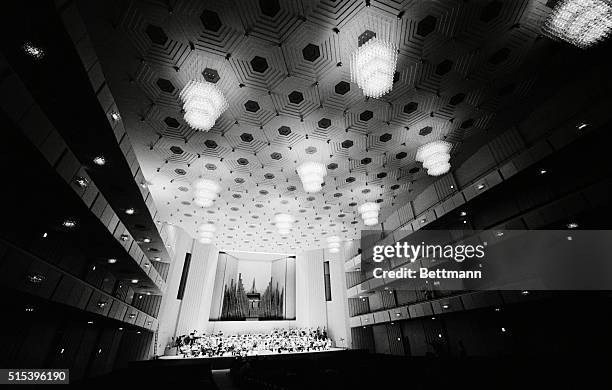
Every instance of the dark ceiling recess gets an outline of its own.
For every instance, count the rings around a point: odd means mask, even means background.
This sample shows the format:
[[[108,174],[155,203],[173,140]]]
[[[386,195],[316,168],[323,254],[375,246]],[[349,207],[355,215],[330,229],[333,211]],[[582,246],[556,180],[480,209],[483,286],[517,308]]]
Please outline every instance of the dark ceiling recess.
[[[202,74],[204,78],[207,82],[215,83],[219,81],[220,77],[217,71],[217,70],[209,68],[205,68]]]
[[[302,52],[303,56],[304,59],[311,62],[315,61],[316,59],[320,57],[320,51],[318,46],[313,44],[308,44],[307,46],[303,48]]]
[[[425,37],[435,30],[436,22],[437,22],[436,18],[430,15],[428,15],[417,24],[417,29],[416,31],[417,35],[422,36],[420,37]]]
[[[250,62],[252,69],[256,72],[261,73],[265,72],[268,68],[268,64],[266,59],[262,57],[256,56],[250,61]]]
[[[154,25],[149,24],[146,28],[145,32],[149,37],[153,43],[160,45],[164,45],[167,42],[168,38],[167,36],[161,27]]]
[[[204,10],[201,15],[200,18],[203,24],[205,29],[213,32],[217,32],[221,28],[222,24],[217,13],[213,11],[208,10]]]
[[[335,85],[334,89],[337,94],[343,95],[350,91],[350,84],[344,81],[342,81]]]

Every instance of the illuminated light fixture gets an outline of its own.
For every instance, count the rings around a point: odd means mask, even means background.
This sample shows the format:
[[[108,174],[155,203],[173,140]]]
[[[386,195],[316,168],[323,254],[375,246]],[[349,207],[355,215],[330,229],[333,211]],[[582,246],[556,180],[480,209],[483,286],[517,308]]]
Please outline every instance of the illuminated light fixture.
[[[89,183],[87,179],[83,177],[78,177],[76,178],[75,179],[75,183],[81,188],[85,188],[87,187]]]
[[[446,173],[450,170],[451,166],[449,162],[450,158],[450,152],[452,145],[448,142],[437,140],[421,146],[417,149],[416,160],[422,163],[424,168],[427,170],[427,174],[431,176],[439,176]]]
[[[132,284],[136,284],[140,281],[137,279],[132,279],[131,282]]]
[[[31,274],[26,277],[27,281],[32,284],[40,284],[46,279],[44,275],[36,274]]]
[[[183,102],[183,108],[185,112],[184,118],[189,125],[196,130],[207,131],[212,128],[219,117],[228,107],[228,103],[222,92],[217,85],[204,81],[200,81],[192,80],[184,87],[179,96]]]
[[[144,238],[143,241],[145,243],[150,243],[151,241],[151,239],[149,238]]]
[[[374,33],[367,31],[359,37],[360,43],[358,49],[353,53],[350,65],[351,81],[356,83],[363,91],[364,95],[369,97],[378,98],[392,90],[393,83],[393,79],[396,68],[397,58],[397,47],[391,43],[376,38]]]
[[[583,122],[578,125],[577,124],[577,128],[578,130],[582,130],[587,127],[588,127],[588,124]]]
[[[358,212],[360,213],[364,223],[367,226],[372,226],[378,224],[378,216],[380,208],[377,203],[367,202],[358,207]]]
[[[340,238],[337,236],[331,236],[327,238],[329,252],[332,253],[338,253],[340,249]]]
[[[122,234],[120,237],[121,241],[127,241],[129,239],[129,235],[127,234]]]
[[[66,219],[68,220],[63,221],[62,225],[65,227],[70,229],[76,227],[76,221],[71,219]]]
[[[557,39],[565,41],[582,49],[588,48],[602,41],[608,37],[612,31],[612,6],[608,0],[561,0],[554,8],[550,15],[544,23],[543,28],[544,33],[553,39]]]
[[[105,165],[106,161],[104,157],[102,156],[96,156],[93,160],[93,162],[97,165],[101,166]]]
[[[575,222],[571,222],[566,225],[568,229],[573,229],[578,228],[579,224]]]
[[[35,308],[34,310],[34,307],[29,306],[25,308],[25,311],[28,312],[34,312]]]
[[[194,203],[201,207],[208,207],[212,206],[215,198],[217,198],[218,194],[221,190],[221,186],[216,182],[211,180],[206,179],[202,179],[194,183],[195,193],[195,198]]]
[[[25,42],[22,46],[23,51],[29,56],[37,60],[38,60],[42,59],[45,55],[45,51],[41,48],[35,45],[31,42]]]
[[[198,236],[199,238],[199,242],[203,244],[208,244],[212,243],[213,240],[217,229],[215,225],[214,224],[210,224],[206,223],[208,224],[202,224],[199,228]]]
[[[42,236],[43,238],[47,238],[48,237],[48,233],[46,232],[44,232]]]
[[[313,193],[317,192],[321,190],[324,179],[327,174],[327,168],[323,163],[311,161],[308,161],[303,163],[297,167],[297,172],[303,185],[305,191],[309,193]]]
[[[95,323],[93,322],[95,321],[89,321],[86,323],[91,324]]]
[[[115,121],[117,121],[121,119],[121,116],[116,112],[112,112],[111,114],[111,118]]]
[[[107,263],[111,264],[115,264],[117,261],[117,259],[113,258],[109,258],[107,261]]]
[[[135,213],[135,209],[133,208],[129,208],[125,210],[125,213],[129,215],[133,215]]]
[[[291,231],[294,220],[293,216],[283,213],[279,213],[281,214],[276,214],[274,218],[277,229],[279,234],[283,236],[288,235]]]

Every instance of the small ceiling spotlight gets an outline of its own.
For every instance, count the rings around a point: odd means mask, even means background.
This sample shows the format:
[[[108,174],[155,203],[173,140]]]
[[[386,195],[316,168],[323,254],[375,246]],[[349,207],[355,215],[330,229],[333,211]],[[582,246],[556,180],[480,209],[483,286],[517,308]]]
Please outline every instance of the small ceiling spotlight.
[[[143,241],[145,243],[150,243],[151,241],[151,239],[149,238],[144,238]]]
[[[478,189],[476,190],[481,190],[485,188],[485,184],[481,183],[479,184],[478,184],[476,188]]]
[[[48,237],[48,233],[46,232],[45,231],[42,235],[43,238],[47,238]]]
[[[582,49],[586,49],[606,39],[612,31],[612,6],[608,0],[561,0],[555,6],[550,15],[544,23],[543,28],[544,34],[556,40],[562,40]]]
[[[586,128],[587,126],[588,128],[588,124],[584,122],[582,122],[576,126],[578,130],[582,130]]]
[[[320,162],[308,161],[303,163],[297,167],[297,172],[303,184],[304,190],[309,193],[314,193],[318,192],[322,189],[322,185],[327,174],[327,169],[325,165]]]
[[[140,281],[137,279],[132,279],[131,282],[132,284],[136,284]]]
[[[88,179],[78,176],[80,177],[76,177],[74,181],[80,188],[85,188],[87,187],[89,183]]]
[[[358,39],[359,48],[352,54],[350,66],[351,78],[363,91],[364,95],[369,97],[378,98],[391,91],[393,84],[393,79],[397,62],[397,47],[392,43],[376,38],[376,34],[371,31],[365,31]]]
[[[117,259],[113,258],[109,258],[107,261],[107,263],[111,264],[115,264],[117,261]]]
[[[467,215],[467,212],[465,211],[461,211],[460,213],[460,217],[461,216],[463,217]]]
[[[574,222],[571,222],[566,225],[566,227],[569,229],[574,229],[579,227],[578,223]]]
[[[129,239],[129,235],[124,233],[123,235],[122,233],[120,237],[121,241],[127,241]]]
[[[135,213],[135,209],[133,208],[129,208],[125,210],[125,213],[129,215],[133,215]]]
[[[63,221],[62,225],[67,228],[71,229],[76,227],[76,221],[72,219],[67,219]]]
[[[221,190],[221,186],[217,182],[210,180],[206,179],[202,179],[194,183],[195,193],[195,199],[194,203],[201,207],[208,207],[212,206],[214,201],[218,196],[218,194]]]
[[[215,225],[210,223],[206,223],[201,225],[198,229],[198,232],[199,242],[203,244],[208,244],[212,243],[212,242],[215,237],[215,233],[217,229]]]
[[[184,87],[179,96],[183,102],[184,118],[191,128],[202,131],[208,131],[214,126],[215,122],[219,117],[228,107],[228,103],[221,90],[216,84],[205,81],[200,81],[192,80]]]
[[[367,202],[358,207],[358,212],[360,213],[364,223],[364,225],[369,226],[373,226],[378,224],[378,216],[380,207],[377,203],[371,202]]]
[[[337,236],[331,236],[327,238],[329,252],[332,253],[338,253],[340,249],[340,238]]]
[[[34,307],[30,306],[26,306],[25,309],[26,312],[33,312],[35,311]]]
[[[292,226],[295,220],[294,217],[289,214],[284,213],[280,213],[275,215],[274,220],[275,220],[276,228],[278,229],[278,233],[282,236],[286,236],[291,232]]]
[[[111,114],[111,118],[115,121],[119,121],[121,118],[120,114],[116,112],[112,112]]]
[[[542,176],[543,175],[547,173],[547,170],[545,169],[540,169],[539,172]]]
[[[416,160],[422,163],[424,168],[427,170],[427,174],[431,176],[439,176],[445,174],[450,170],[451,166],[449,162],[450,158],[450,151],[453,145],[448,142],[437,140],[421,146],[417,149]]]
[[[93,162],[97,165],[102,166],[106,164],[106,160],[105,157],[101,156],[96,156],[95,158],[94,156]]]
[[[37,60],[41,59],[45,56],[45,52],[41,47],[37,46],[31,42],[25,42],[22,46],[22,50],[29,56]]]

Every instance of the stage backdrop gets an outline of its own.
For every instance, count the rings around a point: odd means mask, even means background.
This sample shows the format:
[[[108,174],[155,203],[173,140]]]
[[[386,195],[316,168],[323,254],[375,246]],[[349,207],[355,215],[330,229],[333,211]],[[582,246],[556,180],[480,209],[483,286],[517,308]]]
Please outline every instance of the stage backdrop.
[[[210,321],[254,321],[295,320],[295,273],[296,265],[294,256],[272,258],[268,255],[254,255],[250,254],[243,259],[239,253],[235,256],[224,252],[219,252],[210,315]]]

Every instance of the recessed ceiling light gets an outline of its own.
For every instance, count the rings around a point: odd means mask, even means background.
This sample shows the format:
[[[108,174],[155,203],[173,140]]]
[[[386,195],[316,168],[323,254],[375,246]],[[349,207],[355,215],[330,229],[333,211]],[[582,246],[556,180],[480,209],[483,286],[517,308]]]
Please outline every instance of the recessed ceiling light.
[[[505,234],[503,232],[499,231],[495,233],[497,237],[501,237]]]
[[[542,174],[542,175],[547,173],[547,170],[545,169],[540,169],[539,173]]]
[[[76,221],[71,219],[68,219],[63,221],[62,225],[67,228],[72,228],[76,227]]]
[[[485,188],[485,185],[481,183],[482,184],[478,184],[477,187],[478,190],[481,190]]]
[[[86,323],[91,324],[95,323],[93,322],[95,321],[89,321]]]
[[[102,156],[96,156],[93,160],[93,162],[97,165],[101,166],[105,165],[106,161],[104,157]]]
[[[117,261],[118,260],[114,258],[110,258],[106,261],[110,264],[115,264]]]
[[[125,213],[129,215],[133,215],[135,213],[135,209],[133,208],[129,208],[125,210]]]
[[[116,121],[120,120],[121,118],[119,114],[120,113],[114,112],[111,113],[111,118]]]
[[[121,331],[123,330],[123,327],[119,327],[118,330]]]
[[[82,188],[86,188],[88,185],[88,181],[86,178],[82,177],[77,177],[75,180],[75,182],[78,186]]]
[[[150,243],[151,241],[151,239],[149,238],[144,238],[143,241],[145,243]]]
[[[528,295],[529,293],[529,291],[528,290],[525,290],[521,291],[521,294],[524,295]]]
[[[589,126],[588,125],[588,124],[583,122],[577,125],[577,127],[578,130],[581,130]]]
[[[29,56],[37,60],[39,60],[43,58],[45,54],[45,51],[40,47],[35,45],[31,42],[25,42],[22,47],[23,51]]]
[[[461,211],[460,214],[460,216],[466,216],[467,214],[467,212],[465,211]]]
[[[129,239],[129,235],[125,234],[122,234],[120,237],[121,240],[123,241],[127,241]]]
[[[27,306],[25,309],[26,312],[34,312],[35,308],[34,310],[34,307],[30,306]]]
[[[579,226],[578,223],[574,222],[571,222],[566,225],[568,229],[574,229],[578,227]]]
[[[43,238],[47,238],[48,234],[47,232],[44,232],[42,236]]]
[[[132,284],[136,284],[140,281],[137,279],[132,279],[131,282]]]

